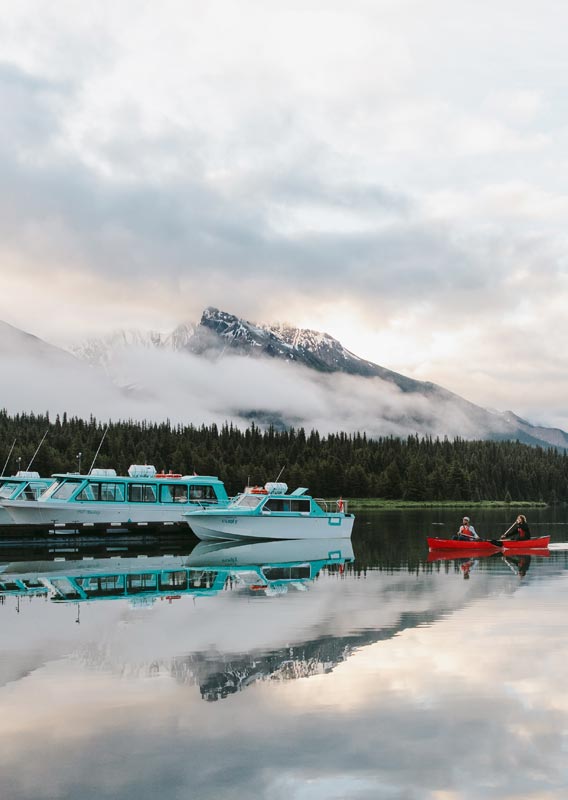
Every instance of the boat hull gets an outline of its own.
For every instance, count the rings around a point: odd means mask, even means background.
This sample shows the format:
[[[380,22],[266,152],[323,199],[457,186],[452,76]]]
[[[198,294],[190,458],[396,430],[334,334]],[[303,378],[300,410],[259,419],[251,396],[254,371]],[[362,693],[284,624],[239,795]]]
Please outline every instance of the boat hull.
[[[291,540],[323,538],[347,538],[351,536],[354,521],[354,517],[349,515],[303,516],[284,516],[280,517],[264,515],[255,516],[238,514],[228,514],[205,512],[190,512],[185,515],[185,519],[196,536],[203,541],[230,541],[257,540]]]
[[[176,525],[185,527],[184,513],[188,512],[188,505],[164,504],[98,503],[91,502],[77,503],[30,501],[6,501],[1,508],[8,514],[13,526],[89,528],[97,528],[113,526]]]
[[[503,550],[512,551],[530,551],[547,548],[550,540],[550,536],[545,536],[528,540],[515,541],[511,540],[504,540],[501,545],[495,545],[491,541],[483,540],[477,540],[467,541],[448,539],[443,539],[432,537],[427,538],[429,550],[440,550],[451,551],[468,554],[473,552],[482,553],[498,552]]]

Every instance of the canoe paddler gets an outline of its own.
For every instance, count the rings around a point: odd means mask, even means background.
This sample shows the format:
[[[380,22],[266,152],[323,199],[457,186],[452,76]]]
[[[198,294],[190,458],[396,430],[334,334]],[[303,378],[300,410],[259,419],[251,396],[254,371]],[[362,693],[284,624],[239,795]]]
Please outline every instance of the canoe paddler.
[[[465,516],[462,521],[462,524],[459,529],[457,533],[453,538],[455,540],[459,540],[468,541],[477,540],[480,538],[475,530],[474,526],[471,523],[469,517]]]
[[[526,516],[522,514],[519,514],[514,524],[501,538],[502,541],[507,539],[517,541],[519,541],[531,539],[531,533],[527,521]]]

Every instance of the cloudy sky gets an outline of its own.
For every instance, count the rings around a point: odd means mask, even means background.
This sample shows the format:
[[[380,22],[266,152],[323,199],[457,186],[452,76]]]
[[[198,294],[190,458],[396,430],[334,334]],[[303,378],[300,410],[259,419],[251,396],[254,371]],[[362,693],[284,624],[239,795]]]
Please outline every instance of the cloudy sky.
[[[497,0],[489,5],[469,0],[378,0],[279,2],[272,0],[173,0],[82,3],[75,0],[4,0],[0,6],[0,241],[0,319],[62,346],[121,326],[169,330],[183,320],[196,320],[208,304],[256,321],[284,321],[328,331],[361,356],[414,377],[435,381],[482,405],[513,409],[537,421],[568,426],[564,404],[568,383],[565,365],[568,200],[567,7],[558,0]]]

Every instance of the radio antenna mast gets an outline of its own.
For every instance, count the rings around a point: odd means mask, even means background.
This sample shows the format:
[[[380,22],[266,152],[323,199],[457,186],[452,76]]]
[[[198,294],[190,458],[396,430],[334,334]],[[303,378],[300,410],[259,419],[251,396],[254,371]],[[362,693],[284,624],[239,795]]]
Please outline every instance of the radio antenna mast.
[[[27,472],[30,468],[33,462],[47,435],[49,431],[49,427],[46,431],[39,444],[27,467]]]
[[[107,425],[105,429],[98,447],[92,462],[88,472],[87,474],[91,474],[93,467],[102,445],[107,432],[108,432],[109,425],[107,422]]]
[[[0,477],[3,477],[7,466],[15,445],[17,439],[15,438],[11,448],[10,449],[8,456],[5,463],[1,475],[0,473]]]
[[[279,480],[284,470],[286,465],[283,465],[274,482],[277,483]]]

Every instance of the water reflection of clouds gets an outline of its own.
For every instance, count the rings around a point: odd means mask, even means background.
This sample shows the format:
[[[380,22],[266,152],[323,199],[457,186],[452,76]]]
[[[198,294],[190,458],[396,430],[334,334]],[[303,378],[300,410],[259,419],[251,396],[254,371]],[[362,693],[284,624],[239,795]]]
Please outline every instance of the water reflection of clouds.
[[[565,640],[566,579],[539,582],[521,585],[515,595],[487,594],[460,608],[458,590],[467,591],[459,575],[441,578],[429,602],[439,603],[438,590],[450,588],[456,611],[441,615],[435,622],[401,630],[391,638],[362,648],[328,674],[295,681],[258,683],[220,703],[204,704],[197,692],[162,673],[154,679],[115,660],[119,639],[137,633],[133,652],[126,641],[123,652],[146,657],[140,636],[156,627],[133,623],[131,612],[122,611],[114,620],[115,630],[103,637],[98,652],[105,651],[108,658],[95,668],[80,653],[50,662],[0,689],[2,745],[0,759],[11,799],[66,797],[141,799],[160,797],[239,797],[252,792],[258,797],[287,798],[321,797],[388,798],[559,798],[565,796],[566,699],[552,688],[563,686],[566,659]],[[410,584],[395,574],[387,594],[377,592],[379,581],[353,582],[369,623],[372,589],[388,611],[377,604],[375,622],[394,619],[415,602],[420,606],[427,604],[427,592],[402,593]],[[358,603],[345,593],[350,614]],[[171,617],[180,623],[179,610]]]

